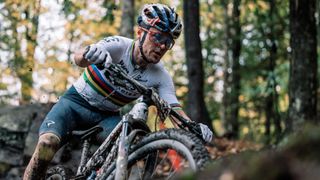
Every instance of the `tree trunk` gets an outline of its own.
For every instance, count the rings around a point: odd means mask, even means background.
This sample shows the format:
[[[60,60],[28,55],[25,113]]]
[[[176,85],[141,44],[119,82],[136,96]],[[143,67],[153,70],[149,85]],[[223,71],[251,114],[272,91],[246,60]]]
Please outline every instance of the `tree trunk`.
[[[280,135],[282,130],[281,127],[281,123],[280,116],[278,110],[278,95],[276,89],[277,83],[275,77],[275,68],[277,56],[277,48],[275,36],[275,31],[272,25],[274,22],[275,18],[274,18],[276,14],[275,13],[276,8],[275,4],[275,0],[270,0],[269,2],[270,8],[269,15],[270,19],[270,23],[269,23],[271,31],[267,35],[268,39],[272,42],[270,46],[266,41],[265,43],[268,48],[269,54],[269,65],[267,68],[267,70],[270,75],[268,78],[268,85],[267,89],[268,93],[266,99],[265,107],[266,111],[266,132],[267,142],[268,144],[271,139],[271,134],[270,130],[272,121],[274,123],[276,140],[277,141]]]
[[[122,17],[120,29],[120,35],[123,36],[130,38],[134,38],[134,28],[133,30],[134,24],[134,0],[123,0],[122,3]]]
[[[317,56],[316,21],[315,16],[316,0],[290,0],[290,35],[291,33],[290,45],[292,50],[291,55],[289,89],[289,107],[287,121],[287,127],[289,131],[295,130],[305,122],[316,122],[317,113],[316,109],[317,99]]]
[[[226,58],[224,76],[224,95],[223,100],[224,116],[224,124],[227,134],[232,138],[237,138],[239,134],[239,124],[238,120],[239,102],[238,98],[240,93],[240,66],[239,62],[241,47],[241,41],[240,34],[241,36],[240,15],[240,0],[233,0],[232,13],[233,14],[229,14],[230,10],[229,2],[224,2],[226,17],[225,22],[226,20]]]
[[[205,103],[204,98],[204,88],[203,90],[204,82],[203,61],[202,57],[201,48],[201,41],[199,35],[200,30],[199,27],[199,0],[189,0],[187,1],[183,1],[184,9],[184,23],[186,55],[188,71],[187,70],[189,82],[188,87],[188,114],[190,118],[197,122],[203,123],[209,126],[210,129],[213,129]]]

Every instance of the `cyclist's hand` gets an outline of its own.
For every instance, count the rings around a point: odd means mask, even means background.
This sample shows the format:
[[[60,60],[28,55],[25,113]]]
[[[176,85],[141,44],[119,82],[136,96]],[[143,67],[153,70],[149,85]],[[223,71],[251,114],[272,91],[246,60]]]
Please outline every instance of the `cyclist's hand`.
[[[101,45],[97,44],[92,44],[86,48],[87,50],[85,54],[84,53],[84,58],[93,64],[101,64],[105,66],[105,67],[109,67],[112,61],[111,57],[108,51],[105,50]]]
[[[213,136],[213,132],[211,131],[207,125],[200,123],[198,123],[199,126],[201,130],[202,136],[203,139],[207,142],[211,142]]]

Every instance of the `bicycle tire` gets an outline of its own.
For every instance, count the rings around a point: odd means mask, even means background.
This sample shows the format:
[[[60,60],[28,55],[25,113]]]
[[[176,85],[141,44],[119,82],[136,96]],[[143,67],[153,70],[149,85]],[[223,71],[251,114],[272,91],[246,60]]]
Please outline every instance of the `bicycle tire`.
[[[161,150],[166,150],[170,149],[174,150],[181,156],[187,160],[190,166],[188,169],[192,171],[196,171],[203,170],[207,163],[209,162],[210,158],[209,154],[207,150],[200,139],[193,134],[187,131],[180,129],[166,129],[149,134],[140,140],[137,144],[131,145],[129,154],[128,163],[128,169],[134,168],[135,163],[147,157],[146,164],[143,171],[140,171],[144,174],[139,174],[140,179],[150,179],[165,178],[161,177],[153,176],[156,170],[155,168],[158,162],[155,158]],[[115,173],[115,163],[112,164],[106,172],[106,174],[100,176],[100,179],[114,179]],[[128,179],[132,179],[129,176]]]
[[[72,174],[72,170],[61,165],[57,165],[59,166],[55,166],[49,169],[46,174],[46,178],[44,179],[49,180],[66,180],[70,179],[70,178]]]

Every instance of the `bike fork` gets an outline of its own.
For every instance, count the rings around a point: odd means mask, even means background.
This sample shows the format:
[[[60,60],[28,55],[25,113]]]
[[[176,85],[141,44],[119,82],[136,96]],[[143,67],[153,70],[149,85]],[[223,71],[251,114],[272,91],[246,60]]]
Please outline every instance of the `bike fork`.
[[[124,115],[123,118],[123,123],[122,130],[120,136],[120,140],[118,148],[118,154],[116,164],[116,169],[115,180],[125,180],[127,177],[127,173],[128,155],[128,150],[129,146],[128,141],[128,115]]]

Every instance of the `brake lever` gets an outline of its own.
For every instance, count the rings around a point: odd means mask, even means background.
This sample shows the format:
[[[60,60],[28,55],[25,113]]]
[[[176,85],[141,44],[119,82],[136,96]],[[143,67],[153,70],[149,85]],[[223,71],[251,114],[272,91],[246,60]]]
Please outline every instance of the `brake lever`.
[[[196,122],[188,120],[184,118],[175,111],[171,109],[171,110],[170,114],[172,115],[178,119],[183,123],[179,124],[178,122],[178,125],[179,127],[184,129],[186,128],[191,132],[193,133],[199,138],[203,141],[205,142],[203,138],[202,137],[202,133],[200,128]]]

